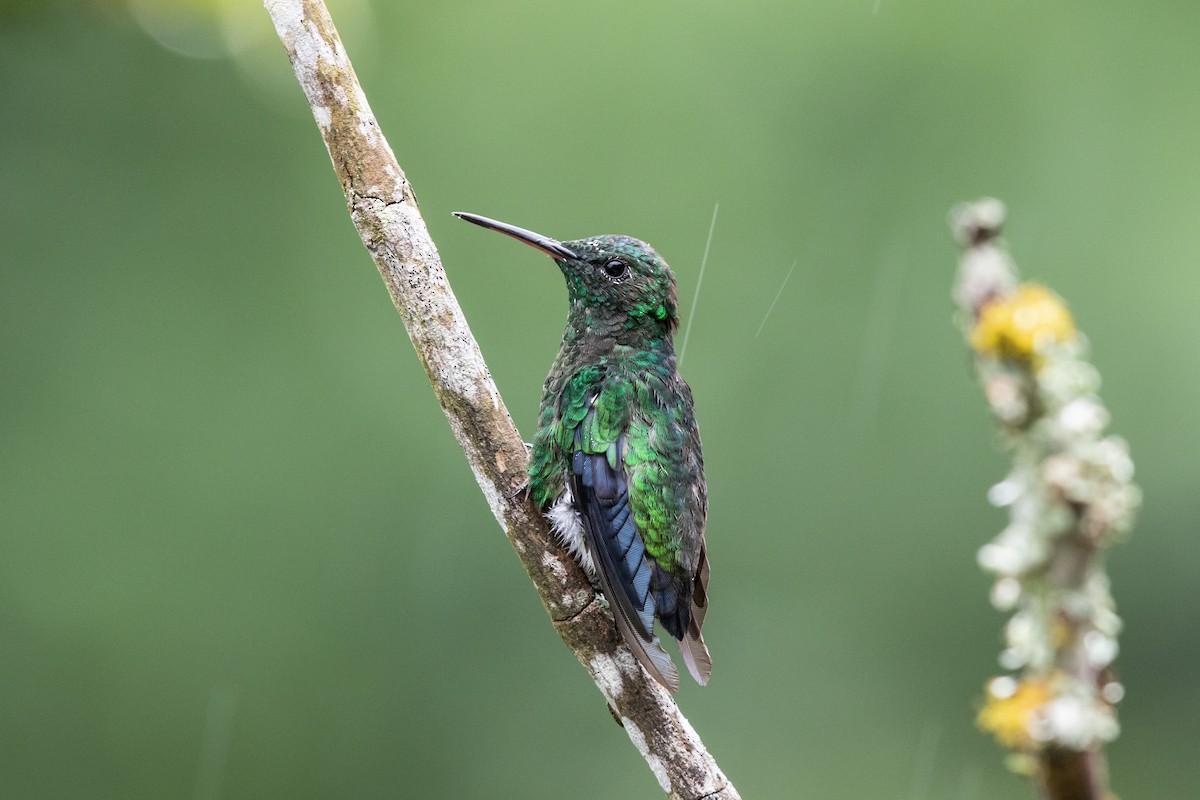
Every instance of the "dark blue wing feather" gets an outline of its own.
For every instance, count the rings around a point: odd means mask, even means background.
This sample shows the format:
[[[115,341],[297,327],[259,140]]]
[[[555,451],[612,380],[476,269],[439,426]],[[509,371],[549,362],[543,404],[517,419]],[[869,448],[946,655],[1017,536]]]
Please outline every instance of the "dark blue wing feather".
[[[598,569],[611,585],[613,596],[607,599],[621,606],[635,626],[637,633],[646,640],[651,640],[655,606],[650,589],[652,568],[629,510],[627,481],[619,461],[615,470],[609,463],[605,454],[587,453],[577,450],[572,457],[573,492]]]
[[[610,460],[610,451],[590,453],[584,451],[580,427],[576,431],[570,474],[572,493],[596,567],[600,588],[608,599],[619,629],[634,653],[655,678],[673,691],[678,685],[678,673],[653,632],[657,592],[652,591],[652,579],[657,566],[646,554],[643,542],[630,512],[627,479],[619,452]]]

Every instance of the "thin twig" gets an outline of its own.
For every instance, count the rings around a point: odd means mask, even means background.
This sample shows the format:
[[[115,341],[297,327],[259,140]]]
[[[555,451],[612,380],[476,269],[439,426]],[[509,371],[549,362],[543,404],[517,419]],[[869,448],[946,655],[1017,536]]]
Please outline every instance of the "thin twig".
[[[665,689],[648,677],[620,639],[609,612],[598,602],[583,572],[552,537],[541,514],[517,491],[525,479],[526,451],[453,294],[410,187],[378,125],[322,0],[266,0],[265,4],[310,105],[345,194],[353,221],[379,270],[446,415],[492,511],[522,561],[562,639],[588,671],[663,788],[672,798],[733,800],[739,797]]]
[[[1017,674],[992,679],[978,722],[1014,753],[1008,762],[1019,771],[1033,773],[1042,800],[1106,800],[1110,798],[1104,747],[1119,734],[1114,706],[1124,691],[1111,675],[1120,626],[1104,568],[1104,549],[1129,532],[1140,499],[1126,442],[1104,432],[1110,418],[1097,394],[1100,376],[1086,359],[1086,345],[1063,301],[1044,285],[1018,282],[1015,267],[998,235],[1006,212],[999,201],[984,200],[955,209],[951,225],[963,249],[954,295],[988,405],[1001,427],[1001,440],[1013,454],[1013,471],[988,494],[993,504],[1009,508],[1010,524],[978,553],[979,564],[996,576],[991,599],[998,609],[1012,611],[1000,664]]]

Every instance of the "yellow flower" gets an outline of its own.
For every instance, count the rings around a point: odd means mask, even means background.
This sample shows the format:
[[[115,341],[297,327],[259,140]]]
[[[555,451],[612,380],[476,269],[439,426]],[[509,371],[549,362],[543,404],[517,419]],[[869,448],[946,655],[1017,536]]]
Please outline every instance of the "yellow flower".
[[[981,730],[991,733],[1002,746],[1010,748],[1026,748],[1035,745],[1028,731],[1028,724],[1032,716],[1050,698],[1048,683],[1043,679],[1028,677],[1018,682],[1010,677],[998,677],[989,682],[986,702],[977,715],[976,724]]]
[[[993,300],[981,309],[978,321],[970,337],[972,347],[979,353],[1029,360],[1046,344],[1065,341],[1076,335],[1073,320],[1063,301],[1046,287],[1035,283],[1023,283],[1010,296]]]

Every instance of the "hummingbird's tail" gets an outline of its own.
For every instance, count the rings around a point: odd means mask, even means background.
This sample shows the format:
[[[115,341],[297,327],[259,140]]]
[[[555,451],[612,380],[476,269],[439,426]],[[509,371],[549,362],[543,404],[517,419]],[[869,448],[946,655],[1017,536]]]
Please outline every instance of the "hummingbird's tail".
[[[705,548],[702,544],[693,587],[690,619],[685,634],[679,643],[681,655],[691,675],[702,686],[707,684],[712,669],[712,660],[701,633],[701,629],[708,605],[707,590],[710,574],[710,568],[707,561]]]
[[[618,605],[610,604],[618,629],[623,639],[639,662],[644,666],[651,677],[671,692],[677,691],[679,687],[678,671],[667,653],[660,644],[659,638],[651,633],[648,638],[641,633]]]
[[[703,686],[707,684],[711,672],[712,664],[711,657],[699,629],[690,625],[687,634],[684,639],[680,641],[680,653],[690,673],[697,683]]]

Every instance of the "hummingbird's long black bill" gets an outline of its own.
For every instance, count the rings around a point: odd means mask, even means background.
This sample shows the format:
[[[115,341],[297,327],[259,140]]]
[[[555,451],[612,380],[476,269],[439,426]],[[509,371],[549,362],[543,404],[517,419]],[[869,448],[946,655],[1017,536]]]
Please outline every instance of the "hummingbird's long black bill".
[[[567,258],[574,259],[578,258],[575,253],[558,241],[525,229],[475,214],[464,212],[452,212],[454,216],[472,223],[503,233],[538,249],[554,258],[559,259]]]

